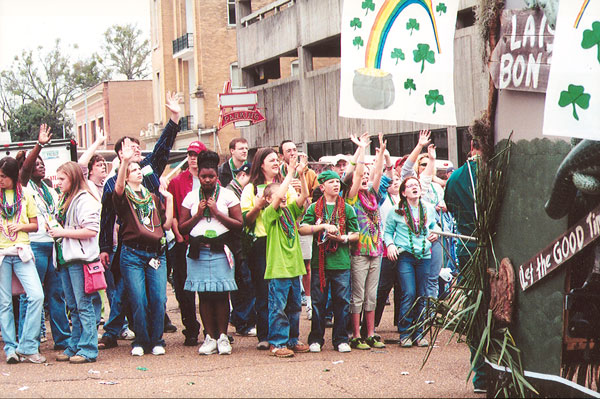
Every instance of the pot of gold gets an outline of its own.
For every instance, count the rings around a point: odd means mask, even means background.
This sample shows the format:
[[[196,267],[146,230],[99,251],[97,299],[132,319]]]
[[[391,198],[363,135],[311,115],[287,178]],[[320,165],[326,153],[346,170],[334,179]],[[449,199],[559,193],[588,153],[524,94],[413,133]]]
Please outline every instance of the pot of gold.
[[[386,109],[394,103],[395,97],[395,89],[392,74],[379,69],[371,68],[362,68],[355,71],[353,82],[353,95],[355,99],[363,108],[377,110]]]

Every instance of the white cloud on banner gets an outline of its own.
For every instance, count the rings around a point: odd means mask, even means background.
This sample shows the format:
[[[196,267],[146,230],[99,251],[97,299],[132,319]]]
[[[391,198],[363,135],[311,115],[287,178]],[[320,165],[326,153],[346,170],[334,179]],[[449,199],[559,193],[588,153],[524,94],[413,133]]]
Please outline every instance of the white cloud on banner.
[[[554,41],[553,53],[545,104],[543,134],[600,140],[600,1],[580,0],[569,0],[560,2]]]
[[[454,38],[458,0],[345,0],[342,19],[341,50],[342,54],[341,67],[340,116],[356,118],[402,120],[445,125],[456,125],[453,76],[454,62]]]

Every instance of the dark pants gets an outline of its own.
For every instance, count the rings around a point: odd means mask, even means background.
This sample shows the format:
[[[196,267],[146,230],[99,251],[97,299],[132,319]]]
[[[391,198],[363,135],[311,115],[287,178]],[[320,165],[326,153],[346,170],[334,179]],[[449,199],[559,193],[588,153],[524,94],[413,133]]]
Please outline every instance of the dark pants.
[[[311,321],[311,330],[308,340],[308,344],[317,343],[323,347],[324,341],[326,305],[328,293],[331,289],[331,300],[333,305],[334,319],[334,324],[332,334],[332,342],[335,349],[340,343],[348,343],[347,325],[349,320],[350,300],[350,270],[325,270],[326,284],[322,292],[320,286],[319,272],[316,268],[311,271],[311,297],[313,305],[313,315]]]
[[[392,288],[394,288],[394,325],[398,325],[398,321],[400,308],[401,290],[397,274],[396,262],[390,260],[385,257],[383,257],[381,266],[380,277],[377,294],[377,300],[375,314],[375,326],[379,326],[386,304],[387,299]]]
[[[268,286],[269,280],[265,280],[264,277],[266,266],[266,237],[262,237],[257,239],[251,248],[248,254],[248,263],[251,275],[252,282],[255,290],[255,301],[257,337],[259,342],[268,340]]]
[[[255,294],[250,271],[247,260],[242,258],[240,251],[235,254],[235,280],[239,290],[230,292],[232,308],[230,319],[231,324],[235,327],[237,332],[242,333],[246,332],[255,326],[257,317],[255,309]]]
[[[187,267],[186,254],[188,245],[185,243],[176,243],[168,252],[168,258],[173,270],[173,282],[176,299],[179,305],[182,323],[184,327],[183,333],[186,338],[197,338],[200,330],[200,324],[197,319],[196,313],[195,292],[183,290],[187,276]]]

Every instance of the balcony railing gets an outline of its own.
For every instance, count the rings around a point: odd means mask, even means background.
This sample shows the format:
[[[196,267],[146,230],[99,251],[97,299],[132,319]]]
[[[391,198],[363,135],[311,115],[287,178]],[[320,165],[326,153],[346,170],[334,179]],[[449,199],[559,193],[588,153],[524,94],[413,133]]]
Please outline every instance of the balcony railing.
[[[279,12],[282,8],[287,7],[293,6],[297,0],[277,0],[248,15],[240,20],[240,22],[243,27],[247,27],[247,26],[263,19],[269,15]]]
[[[187,50],[193,50],[193,33],[187,33],[172,41],[173,49],[173,54],[174,58],[178,56],[180,52],[184,52]]]
[[[186,115],[188,116],[181,117],[179,121],[179,124],[181,131],[192,130],[193,130],[193,116],[191,115]]]

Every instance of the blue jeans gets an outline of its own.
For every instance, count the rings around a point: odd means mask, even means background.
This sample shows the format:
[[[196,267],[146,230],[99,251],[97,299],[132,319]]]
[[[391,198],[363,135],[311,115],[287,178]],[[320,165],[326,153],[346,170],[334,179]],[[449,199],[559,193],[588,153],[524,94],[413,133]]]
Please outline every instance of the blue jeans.
[[[18,256],[5,256],[0,268],[0,327],[5,345],[4,349],[7,356],[18,352],[26,355],[38,353],[39,349],[39,340],[41,329],[40,323],[44,298],[43,290],[35,264],[32,260],[23,263]],[[15,319],[13,314],[12,291],[12,275],[13,271],[21,283],[27,295],[28,310],[25,316],[21,338],[18,344],[15,329]]]
[[[124,287],[124,282],[122,277],[115,281],[112,271],[110,269],[105,272],[105,276],[107,277],[107,296],[109,300],[110,308],[110,312],[108,320],[105,323],[103,327],[104,333],[102,338],[113,340],[117,340],[121,332],[129,327],[125,319],[128,309],[128,305],[126,293]],[[112,267],[114,254],[116,251],[110,254],[110,261]]]
[[[443,261],[443,250],[440,238],[432,244],[431,251],[430,269],[428,279],[426,291],[426,296],[434,298],[438,298],[439,284],[439,274],[442,267]]]
[[[98,293],[86,294],[84,290],[84,276],[82,264],[74,264],[68,267],[61,267],[59,274],[62,281],[64,291],[67,305],[71,313],[72,331],[68,346],[64,353],[71,357],[76,355],[84,357],[88,359],[96,359],[98,354],[98,338],[96,326],[96,317],[93,302],[93,297]]]
[[[187,265],[186,261],[187,243],[175,243],[173,247],[168,250],[169,263],[172,263],[173,275],[173,287],[175,291],[175,295],[180,309],[182,323],[184,327],[183,333],[186,337],[193,338],[197,338],[199,334],[200,324],[197,319],[196,314],[195,292],[185,291],[184,287],[187,276]]]
[[[320,286],[319,273],[318,269],[311,269],[311,295],[313,306],[313,313],[311,321],[311,330],[308,340],[309,344],[318,343],[323,347],[324,341],[326,305],[329,291],[331,291],[331,301],[333,306],[334,318],[334,325],[332,333],[332,342],[335,349],[340,343],[348,343],[347,327],[349,318],[350,304],[350,270],[325,270],[325,276],[326,284],[322,292]]]
[[[166,267],[166,256],[133,248],[123,245],[121,250],[120,267],[132,312],[132,321],[135,338],[131,346],[142,346],[146,352],[157,346],[166,346],[163,339],[166,299],[166,286],[167,282]],[[161,262],[157,269],[150,266],[149,261],[154,258]]]
[[[299,329],[299,320],[302,307],[301,305],[300,282],[298,277],[291,278],[271,279],[269,283],[269,294],[268,298],[269,318],[269,343],[278,348],[286,346],[293,347],[298,343]]]
[[[268,280],[264,279],[266,264],[266,237],[260,237],[254,244],[248,254],[248,262],[255,291],[255,306],[257,322],[256,325],[258,342],[267,341],[269,335],[268,328]]]
[[[400,334],[400,340],[409,337],[417,340],[421,338],[422,328],[412,332],[409,330],[420,321],[421,315],[424,305],[424,298],[426,295],[426,289],[430,268],[430,259],[417,259],[411,254],[403,251],[398,257],[397,267],[398,269],[398,276],[402,290],[402,296],[400,312],[400,319],[398,323],[398,330]],[[417,299],[415,307],[413,305]]]
[[[55,347],[59,347],[66,348],[71,334],[69,323],[66,312],[66,305],[62,283],[54,264],[53,259],[53,254],[54,242],[31,242],[31,248],[35,257],[35,263],[39,278],[42,284],[49,314],[50,326]],[[21,295],[19,313],[19,336],[21,339],[27,308],[28,308],[26,295]],[[42,326],[44,323],[43,314],[41,320]],[[43,325],[41,330],[44,331]]]

